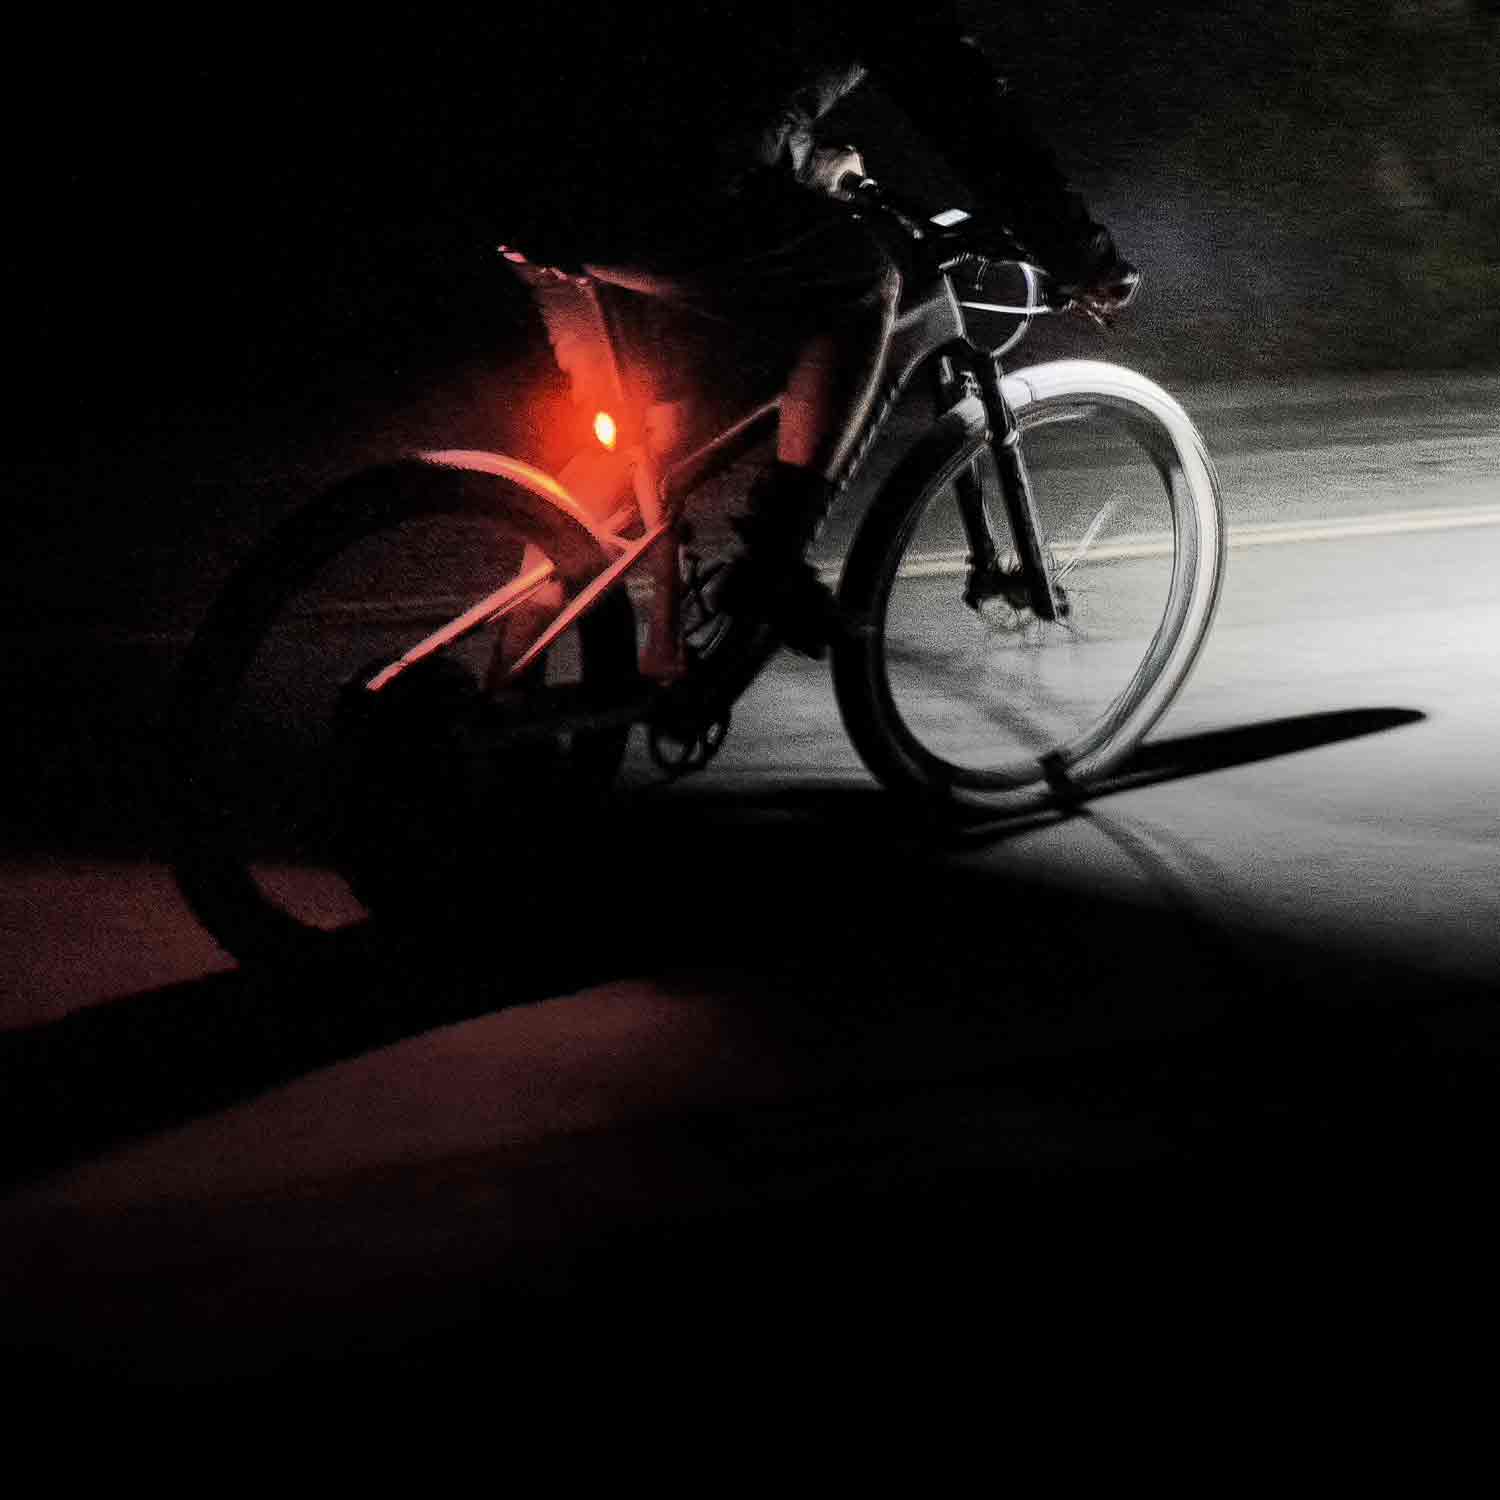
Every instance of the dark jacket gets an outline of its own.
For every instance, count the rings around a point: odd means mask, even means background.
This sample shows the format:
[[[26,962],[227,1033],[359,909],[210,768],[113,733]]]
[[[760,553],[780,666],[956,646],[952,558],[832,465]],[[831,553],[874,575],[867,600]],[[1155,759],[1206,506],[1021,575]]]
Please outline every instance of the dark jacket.
[[[1082,279],[1116,260],[1111,239],[1069,188],[1055,158],[994,66],[960,24],[957,5],[913,0],[910,13],[848,0],[718,0],[712,4],[568,4],[553,15],[538,8],[523,12],[512,27],[499,173],[511,196],[506,217],[515,239],[569,258],[629,257],[670,234],[674,217],[712,210],[714,195],[733,195],[756,173],[796,175],[807,167],[818,122],[867,76],[874,76],[969,186],[979,205],[1009,226],[1038,259],[1066,280]]]

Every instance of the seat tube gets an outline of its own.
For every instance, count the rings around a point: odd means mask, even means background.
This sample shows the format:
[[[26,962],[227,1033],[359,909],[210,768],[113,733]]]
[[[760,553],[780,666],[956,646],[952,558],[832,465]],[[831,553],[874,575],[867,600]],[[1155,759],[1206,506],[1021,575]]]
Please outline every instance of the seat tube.
[[[646,574],[652,586],[645,642],[638,662],[642,675],[663,682],[677,681],[686,673],[687,665],[681,628],[681,550],[677,512],[679,508],[665,492],[656,457],[645,444],[638,453],[634,476],[637,503],[648,529],[664,525],[663,533],[646,557]]]
[[[675,512],[663,482],[660,457],[648,430],[642,430],[633,452],[633,480],[638,509],[648,530],[662,525],[666,528],[646,559],[644,572],[652,585],[645,641],[638,657],[638,668],[643,676],[662,682],[676,681],[686,674],[687,666],[681,627],[680,545]],[[633,375],[624,356],[629,347],[610,283],[590,282],[592,295],[605,335],[612,381],[618,399],[624,404],[625,414],[645,428],[645,390]]]
[[[1033,492],[1021,446],[1019,426],[1003,393],[999,359],[984,362],[979,372],[981,393],[991,425],[992,445],[1012,537],[1026,582],[1031,607],[1040,620],[1057,621],[1059,613]]]

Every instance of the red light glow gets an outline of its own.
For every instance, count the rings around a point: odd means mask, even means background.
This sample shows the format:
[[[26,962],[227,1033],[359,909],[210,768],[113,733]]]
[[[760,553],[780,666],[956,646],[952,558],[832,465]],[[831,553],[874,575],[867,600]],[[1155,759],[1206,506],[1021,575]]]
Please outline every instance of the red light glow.
[[[617,441],[617,427],[613,417],[606,412],[601,411],[596,414],[593,425],[595,436],[603,447],[611,451],[615,449]]]

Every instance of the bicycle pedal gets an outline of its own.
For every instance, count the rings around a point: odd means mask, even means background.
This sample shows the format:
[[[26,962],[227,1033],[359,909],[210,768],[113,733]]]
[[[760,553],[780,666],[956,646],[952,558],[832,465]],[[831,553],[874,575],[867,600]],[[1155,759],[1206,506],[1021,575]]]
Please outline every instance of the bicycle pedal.
[[[653,762],[670,780],[704,770],[721,749],[730,727],[730,717],[726,710],[722,717],[690,727],[678,728],[663,720],[653,721],[648,728],[648,748]]]
[[[640,655],[639,672],[644,679],[663,684],[671,684],[682,680],[689,672],[687,657],[682,641],[679,637],[673,640],[658,643],[648,640]]]

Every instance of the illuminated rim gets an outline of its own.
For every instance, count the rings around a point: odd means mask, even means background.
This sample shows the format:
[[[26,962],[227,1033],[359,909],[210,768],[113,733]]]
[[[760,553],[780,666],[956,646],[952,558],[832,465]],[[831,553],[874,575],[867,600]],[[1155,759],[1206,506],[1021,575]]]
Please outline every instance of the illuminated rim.
[[[1101,408],[1118,420],[1158,466],[1173,517],[1173,568],[1162,617],[1135,673],[1103,713],[1073,739],[1032,760],[1020,755],[1003,768],[957,767],[930,752],[910,731],[891,693],[885,662],[883,629],[873,632],[869,680],[883,708],[880,714],[902,781],[990,795],[1035,788],[1040,781],[1061,777],[1083,783],[1100,776],[1131,751],[1158,721],[1186,680],[1211,625],[1220,590],[1225,552],[1218,479],[1198,433],[1178,403],[1157,385],[1134,372],[1101,362],[1061,360],[1004,377],[1004,393],[1023,429],[1048,421],[1047,406],[1057,403],[1056,420]],[[878,594],[882,614],[901,558],[917,524],[963,465],[961,461],[944,465],[907,512],[886,553]]]

